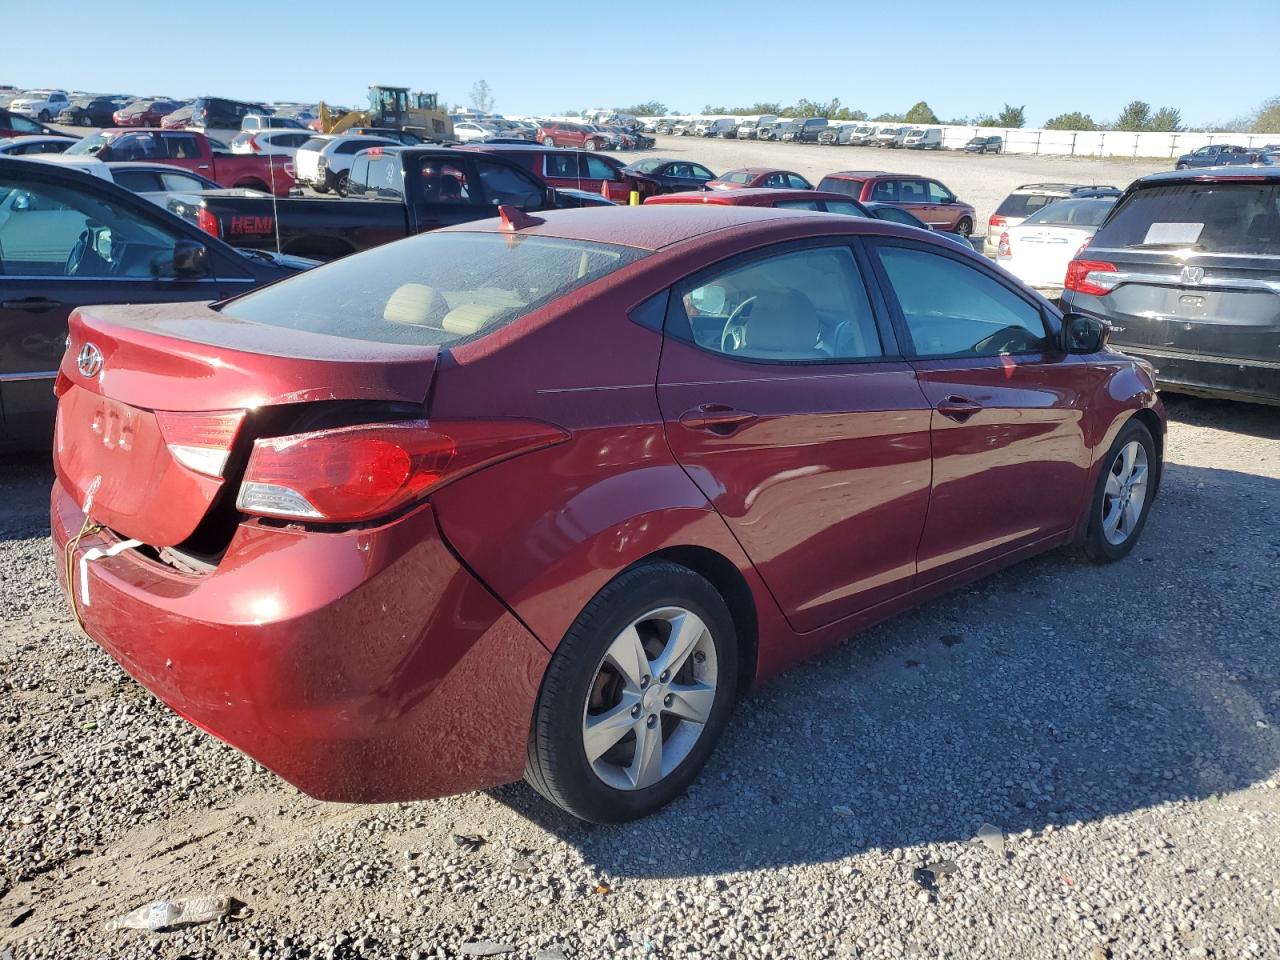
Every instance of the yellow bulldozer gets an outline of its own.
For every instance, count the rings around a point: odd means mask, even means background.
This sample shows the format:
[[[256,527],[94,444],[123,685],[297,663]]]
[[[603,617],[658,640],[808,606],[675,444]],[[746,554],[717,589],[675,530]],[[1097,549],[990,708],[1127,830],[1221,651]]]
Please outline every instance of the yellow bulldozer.
[[[369,109],[355,110],[336,115],[322,102],[319,106],[320,114],[320,133],[340,133],[355,127],[369,127],[386,128],[409,132],[429,141],[444,141],[453,139],[454,132],[451,117],[439,108],[437,94],[418,92],[410,94],[408,87],[378,85],[369,87]]]

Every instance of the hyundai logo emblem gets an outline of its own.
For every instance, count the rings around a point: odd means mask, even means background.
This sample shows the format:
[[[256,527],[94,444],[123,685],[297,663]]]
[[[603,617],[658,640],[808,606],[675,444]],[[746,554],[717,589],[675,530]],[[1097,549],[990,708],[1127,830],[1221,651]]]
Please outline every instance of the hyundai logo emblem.
[[[1198,284],[1203,280],[1204,274],[1204,267],[1187,265],[1181,268],[1180,281],[1184,284]]]
[[[95,378],[102,369],[105,360],[100,350],[96,345],[86,342],[81,348],[77,356],[77,368],[82,375],[87,378]]]

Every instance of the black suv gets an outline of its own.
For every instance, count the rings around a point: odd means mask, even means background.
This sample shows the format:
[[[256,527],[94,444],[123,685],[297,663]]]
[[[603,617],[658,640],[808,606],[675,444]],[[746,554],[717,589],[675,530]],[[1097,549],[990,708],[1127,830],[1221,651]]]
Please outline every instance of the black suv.
[[[1250,167],[1159,173],[1136,180],[1124,193],[1089,244],[1068,266],[1062,303],[1065,309],[1098,317],[1113,324],[1112,343],[1154,365],[1158,382],[1174,391],[1280,405],[1280,168]]]
[[[251,114],[266,115],[272,112],[261,104],[252,103],[217,97],[199,97],[191,103],[192,117],[189,126],[207,129],[226,129],[241,130],[245,115]]]

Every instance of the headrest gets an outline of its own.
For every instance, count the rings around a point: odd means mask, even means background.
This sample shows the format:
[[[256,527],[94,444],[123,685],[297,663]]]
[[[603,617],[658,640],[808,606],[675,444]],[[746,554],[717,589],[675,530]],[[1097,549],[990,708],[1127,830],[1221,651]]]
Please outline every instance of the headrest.
[[[792,355],[801,359],[814,353],[821,330],[821,325],[814,306],[808,297],[797,290],[766,292],[759,294],[752,307],[746,330],[747,353],[763,352]]]
[[[503,307],[473,303],[463,305],[449,312],[443,319],[442,326],[445,331],[464,336],[474,334],[495,320],[506,311]]]
[[[414,325],[440,327],[442,320],[449,311],[448,303],[438,291],[428,285],[416,283],[406,283],[397,288],[388,300],[384,309],[383,318],[389,322]]]

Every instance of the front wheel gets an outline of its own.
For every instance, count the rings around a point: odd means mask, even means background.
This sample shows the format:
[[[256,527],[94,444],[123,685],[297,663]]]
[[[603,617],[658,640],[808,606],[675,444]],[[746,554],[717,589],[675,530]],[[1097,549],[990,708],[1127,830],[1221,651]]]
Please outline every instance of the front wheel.
[[[973,221],[968,217],[962,217],[958,222],[956,226],[955,232],[966,237],[972,236],[973,228]]]
[[[38,115],[38,120],[43,123],[49,122],[51,118],[48,110],[41,110]]]
[[[596,151],[600,149],[601,145],[599,141],[594,139],[589,139],[584,142],[584,148],[589,151]]]
[[[555,147],[555,142],[553,138],[549,136],[547,136],[542,139],[542,144],[544,147],[551,148]]]
[[[1083,558],[1098,564],[1119,561],[1130,552],[1142,533],[1156,489],[1161,466],[1154,440],[1146,425],[1132,418],[1122,429],[1106,455],[1089,507],[1088,526],[1074,550]]]
[[[524,778],[547,799],[579,818],[600,823],[626,822],[652,813],[682,793],[701,770],[726,726],[737,690],[738,650],[733,620],[722,597],[708,581],[684,567],[668,562],[645,563],[619,576],[586,605],[559,645],[545,674],[534,713]]]

